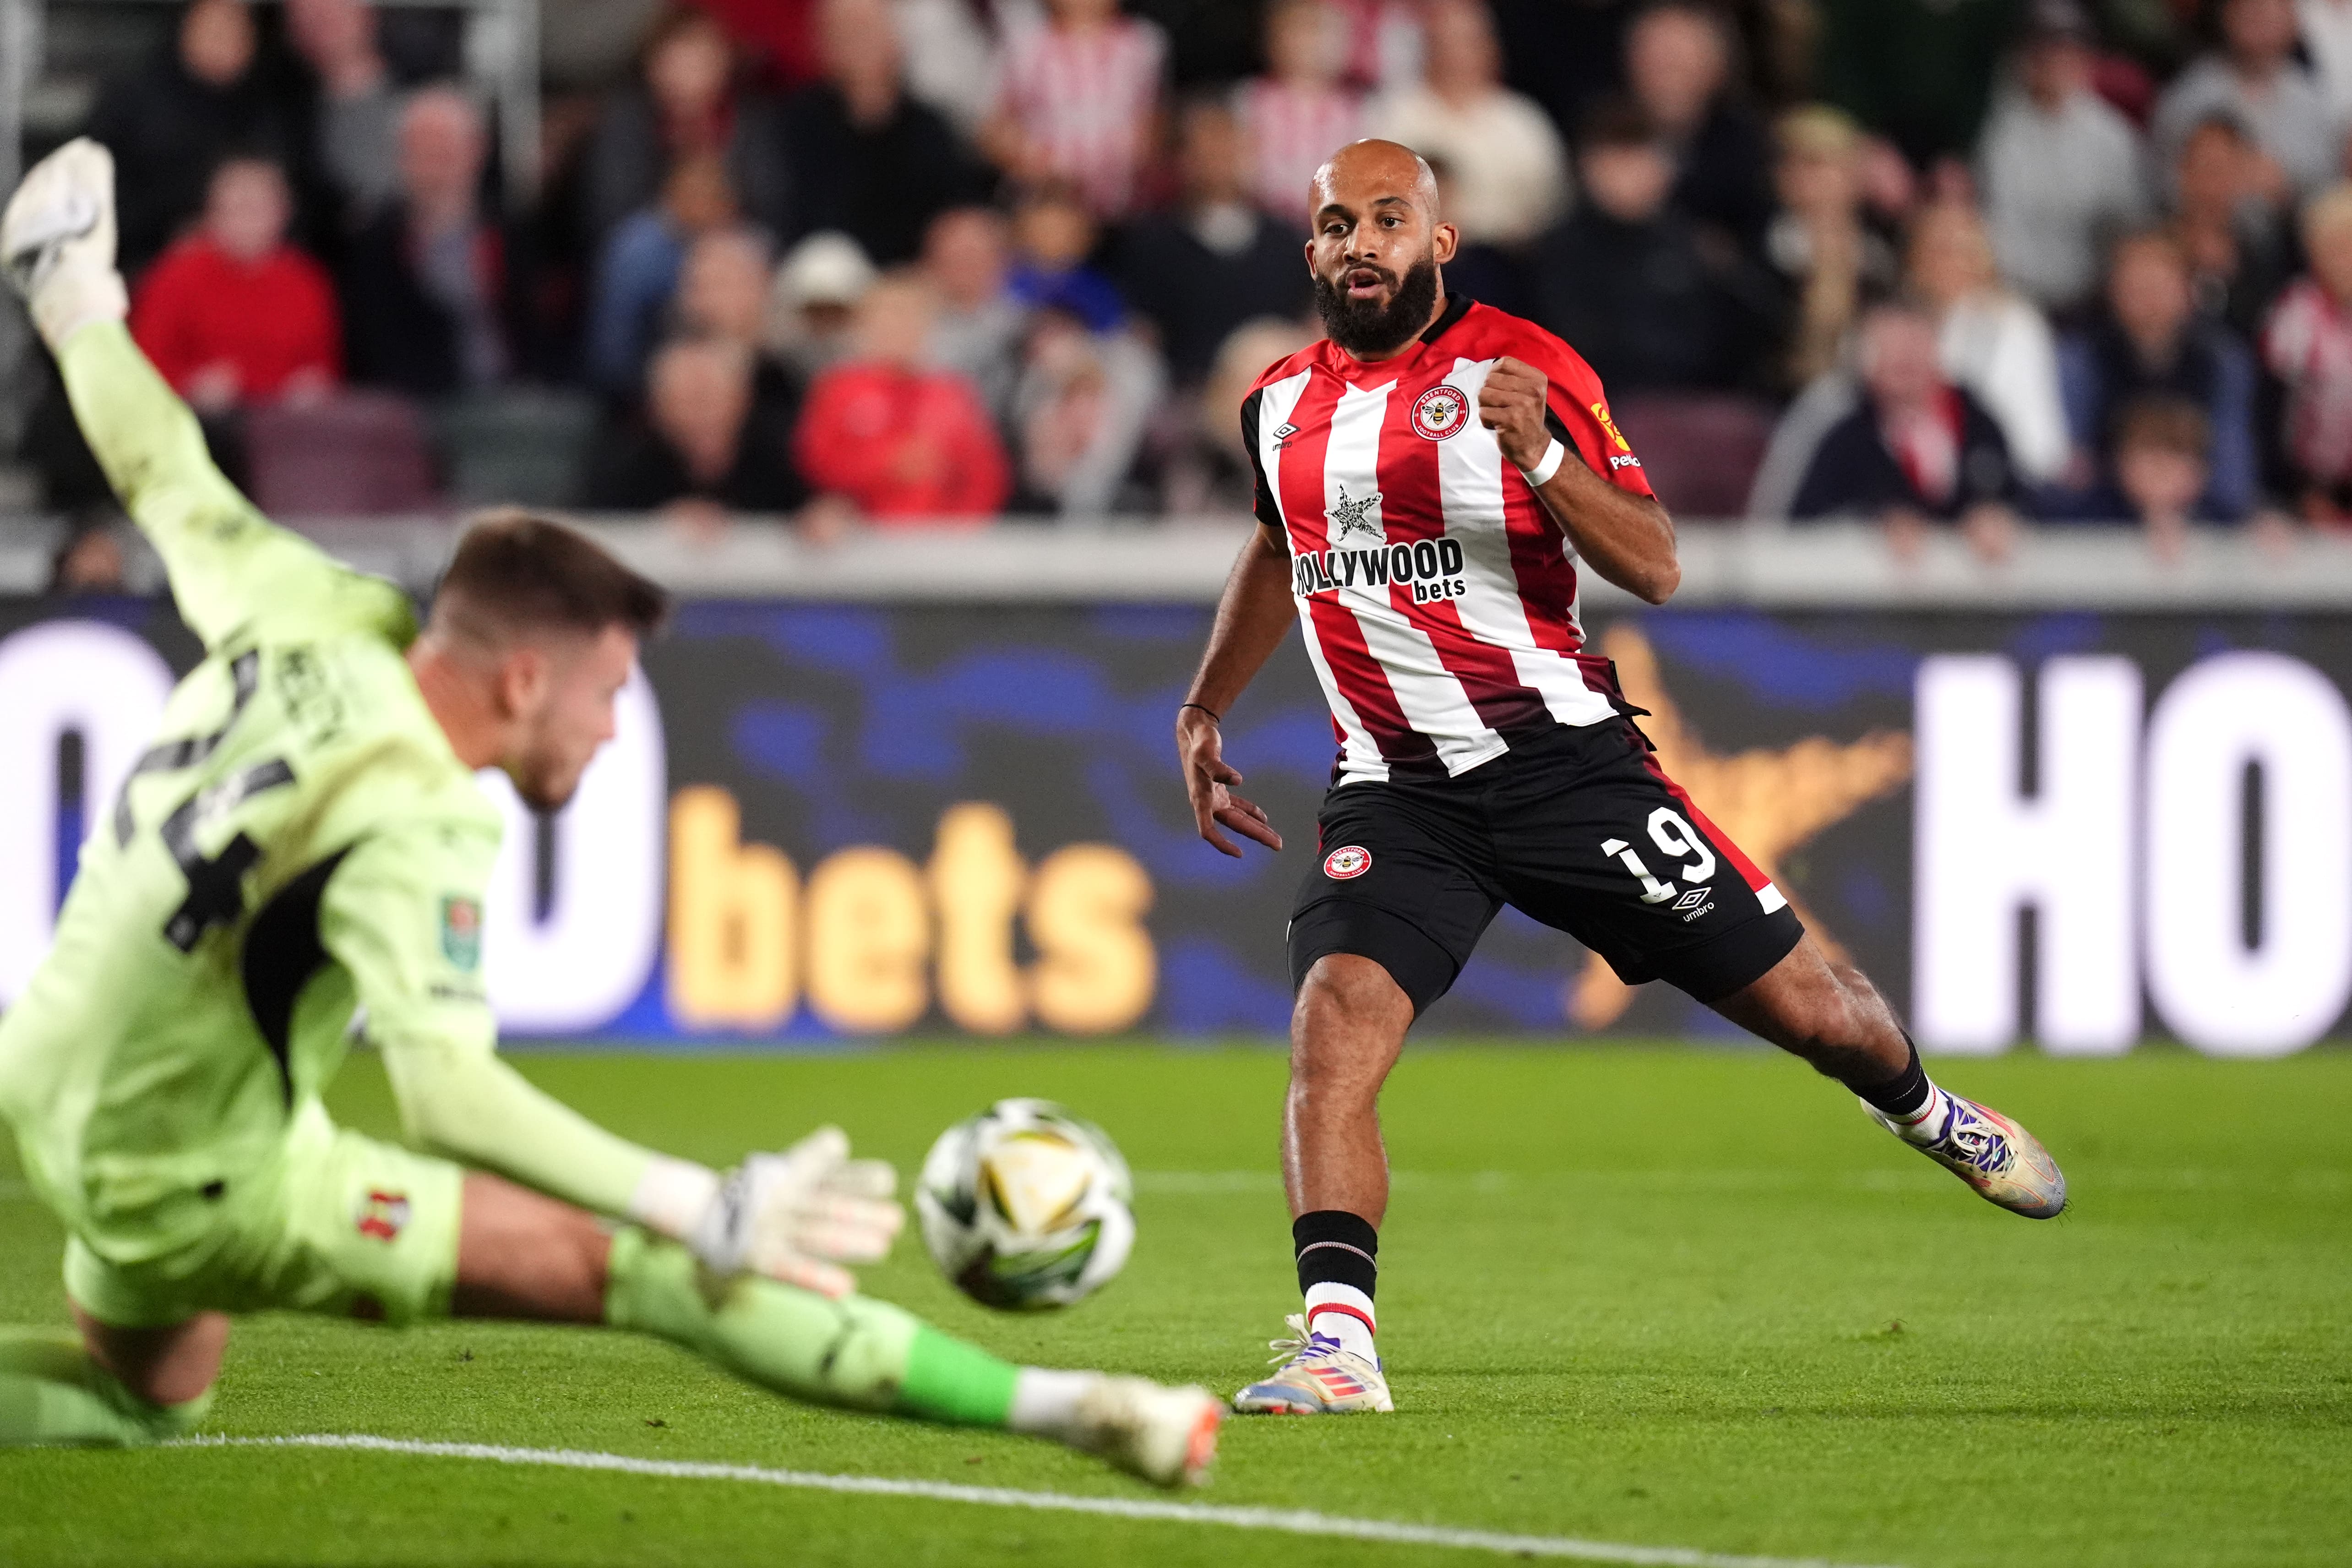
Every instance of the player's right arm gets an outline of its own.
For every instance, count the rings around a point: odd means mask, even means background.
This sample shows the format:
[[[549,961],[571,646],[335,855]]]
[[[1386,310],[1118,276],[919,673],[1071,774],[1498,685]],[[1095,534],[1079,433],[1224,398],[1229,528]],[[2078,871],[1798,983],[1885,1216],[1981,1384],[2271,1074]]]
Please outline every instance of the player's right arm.
[[[496,1054],[496,1025],[480,976],[481,884],[497,846],[495,830],[444,823],[363,840],[333,869],[320,900],[320,943],[351,972],[411,1142],[466,1164],[488,1170],[594,1213],[632,1220],[688,1245],[721,1273],[747,1268],[833,1296],[854,1285],[838,1262],[871,1261],[886,1253],[900,1222],[887,1165],[848,1160],[846,1139],[825,1128],[782,1155],[753,1157],[725,1178],[704,1165],[661,1155],[614,1134],[530,1084]]]
[[[78,424],[118,497],[162,556],[183,616],[210,650],[236,641],[265,613],[382,623],[396,637],[408,635],[406,603],[398,590],[341,568],[304,539],[268,523],[213,465],[195,417],[136,346],[124,325],[126,293],[114,267],[112,162],[103,147],[81,139],[58,150],[28,174],[0,221],[0,260],[26,300],[37,325],[55,353]]]
[[[1255,513],[1259,525],[1244,542],[1229,574],[1199,668],[1176,715],[1176,742],[1200,837],[1223,853],[1238,858],[1243,850],[1220,830],[1220,825],[1276,851],[1283,842],[1259,806],[1231,792],[1244,776],[1223,759],[1220,721],[1287,633],[1296,614],[1291,589],[1291,568],[1284,525],[1258,457],[1257,426],[1260,395],[1253,392],[1242,409],[1243,434],[1255,477]]]

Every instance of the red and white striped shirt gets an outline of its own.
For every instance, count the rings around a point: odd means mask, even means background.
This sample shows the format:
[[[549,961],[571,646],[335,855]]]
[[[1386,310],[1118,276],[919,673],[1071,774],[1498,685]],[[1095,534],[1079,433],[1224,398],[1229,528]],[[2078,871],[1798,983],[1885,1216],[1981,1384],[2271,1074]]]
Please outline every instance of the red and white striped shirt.
[[[998,107],[1041,152],[1051,172],[1076,183],[1097,216],[1112,219],[1125,215],[1134,200],[1136,179],[1149,152],[1148,138],[1161,89],[1167,52],[1163,33],[1150,22],[1122,16],[1082,32],[1048,25],[1016,34],[1006,42],[999,80]]]
[[[1310,184],[1318,168],[1341,147],[1360,137],[1363,114],[1361,97],[1349,89],[1305,87],[1265,77],[1244,83],[1235,91],[1234,109],[1249,133],[1253,150],[1252,192],[1260,207],[1301,225],[1311,219]]]
[[[1496,360],[1508,354],[1547,375],[1551,427],[1595,473],[1640,496],[1651,493],[1639,461],[1612,422],[1598,377],[1572,349],[1532,322],[1457,298],[1407,354],[1379,363],[1361,363],[1325,339],[1265,372],[1243,405],[1243,432],[1258,474],[1257,517],[1287,537],[1305,642],[1328,699],[1340,747],[1334,782],[1458,775],[1556,726],[1601,723],[1622,710],[1610,661],[1584,647],[1575,559],[1554,520],[1476,416],[1478,393]]]

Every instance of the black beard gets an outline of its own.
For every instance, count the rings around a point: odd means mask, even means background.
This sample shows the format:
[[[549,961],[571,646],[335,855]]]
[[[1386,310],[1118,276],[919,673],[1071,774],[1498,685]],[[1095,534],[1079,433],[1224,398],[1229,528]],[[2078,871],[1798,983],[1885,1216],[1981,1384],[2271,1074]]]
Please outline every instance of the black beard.
[[[1435,306],[1440,283],[1434,256],[1425,256],[1408,269],[1385,305],[1353,300],[1318,273],[1312,279],[1316,303],[1331,342],[1358,357],[1381,357],[1395,352],[1425,329]]]

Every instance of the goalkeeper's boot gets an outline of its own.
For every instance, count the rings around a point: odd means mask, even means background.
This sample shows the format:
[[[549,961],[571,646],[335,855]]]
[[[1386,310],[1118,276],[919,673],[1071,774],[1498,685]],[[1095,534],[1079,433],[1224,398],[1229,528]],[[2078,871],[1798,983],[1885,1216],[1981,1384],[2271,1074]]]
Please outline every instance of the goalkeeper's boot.
[[[1097,1378],[1078,1401],[1067,1439],[1074,1447],[1100,1456],[1118,1468],[1158,1486],[1172,1489],[1201,1484],[1213,1461],[1224,1405],[1216,1396],[1197,1386],[1166,1387],[1139,1377],[1105,1375]]]
[[[1393,1411],[1393,1405],[1381,1362],[1346,1350],[1337,1339],[1310,1331],[1305,1316],[1294,1313],[1285,1320],[1297,1338],[1269,1341],[1276,1372],[1241,1390],[1233,1400],[1234,1411],[1244,1414],[1331,1414]]]
[[[24,299],[42,338],[56,351],[81,326],[99,320],[121,321],[127,312],[127,294],[115,267],[116,239],[112,157],[101,144],[79,137],[42,160],[24,178],[0,216],[0,269]]]
[[[1864,1101],[1864,1109],[1880,1124],[1950,1171],[1987,1200],[2020,1215],[2036,1218],[2053,1218],[2064,1209],[2068,1194],[2064,1175],[2043,1146],[2019,1124],[1990,1108],[1942,1089],[1944,1110],[1908,1126]]]

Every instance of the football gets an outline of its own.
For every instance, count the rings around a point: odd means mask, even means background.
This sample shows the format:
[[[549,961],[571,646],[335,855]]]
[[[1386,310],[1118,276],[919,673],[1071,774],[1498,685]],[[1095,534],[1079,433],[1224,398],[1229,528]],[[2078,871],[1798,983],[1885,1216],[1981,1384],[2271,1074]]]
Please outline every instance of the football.
[[[1131,1179],[1125,1161],[1107,1133],[1048,1100],[1005,1099],[949,1128],[933,1145],[923,1165],[914,1198],[928,1250],[944,1275],[972,1300],[1000,1310],[1034,1310],[1071,1305],[1116,1277],[1132,1247]]]

